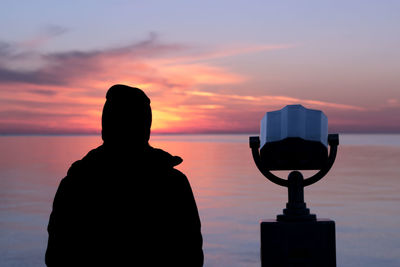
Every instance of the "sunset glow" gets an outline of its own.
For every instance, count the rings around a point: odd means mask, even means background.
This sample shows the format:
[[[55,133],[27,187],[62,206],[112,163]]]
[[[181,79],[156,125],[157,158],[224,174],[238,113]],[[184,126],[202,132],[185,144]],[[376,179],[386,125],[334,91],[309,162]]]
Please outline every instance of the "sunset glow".
[[[119,83],[142,88],[151,99],[153,112],[153,133],[229,133],[258,132],[260,118],[268,111],[279,109],[289,104],[301,104],[307,107],[323,110],[328,116],[331,129],[342,132],[400,132],[400,79],[395,69],[400,69],[397,45],[400,37],[386,35],[378,30],[381,42],[375,42],[376,31],[366,32],[370,24],[393,28],[397,23],[384,18],[390,17],[395,7],[375,10],[371,4],[364,6],[365,25],[356,23],[350,12],[343,12],[342,17],[352,28],[344,27],[341,23],[331,26],[337,15],[329,11],[333,6],[314,3],[323,16],[300,17],[291,25],[296,28],[293,32],[287,31],[288,24],[282,22],[280,30],[267,27],[272,20],[285,21],[275,16],[269,18],[255,10],[252,15],[246,14],[241,17],[225,15],[232,28],[244,26],[240,23],[246,21],[249,25],[247,29],[234,34],[216,27],[215,31],[198,31],[196,35],[179,27],[175,20],[165,21],[171,26],[166,33],[153,22],[144,19],[140,31],[137,27],[130,31],[131,38],[126,37],[131,21],[112,19],[115,31],[110,30],[110,36],[102,38],[94,29],[110,26],[105,21],[95,26],[96,14],[92,22],[83,22],[84,13],[77,11],[77,20],[81,22],[81,28],[77,28],[75,22],[56,19],[64,14],[62,9],[54,7],[54,14],[47,17],[45,22],[32,14],[31,20],[23,19],[15,25],[14,34],[1,29],[0,54],[0,134],[100,133],[101,113],[106,91],[111,85]],[[287,21],[290,14],[296,14],[298,6],[286,7],[276,4],[269,6],[259,6],[267,13],[282,12]],[[120,12],[136,6],[127,3],[114,5],[104,2],[98,6],[98,12],[106,12],[111,6]],[[321,28],[308,29],[301,24],[321,23]],[[368,20],[372,10],[381,14],[372,21]],[[18,9],[14,3],[8,2],[10,12]],[[10,17],[1,18],[3,25],[10,24]],[[351,43],[344,42],[349,34],[353,36]],[[199,21],[199,17],[193,13],[192,22]],[[256,32],[263,32],[268,38],[258,36]],[[169,36],[182,36],[174,42]],[[22,31],[32,20],[34,25]],[[151,6],[141,5],[142,9],[147,10]],[[210,21],[216,21],[218,17],[210,17]],[[237,13],[240,7],[230,12]],[[90,38],[97,39],[94,45]],[[94,32],[91,37],[88,30]]]

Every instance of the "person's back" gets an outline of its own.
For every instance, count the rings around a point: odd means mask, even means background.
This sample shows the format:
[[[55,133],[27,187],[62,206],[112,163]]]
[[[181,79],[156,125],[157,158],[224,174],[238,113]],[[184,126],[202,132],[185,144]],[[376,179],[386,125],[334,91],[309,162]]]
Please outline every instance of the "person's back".
[[[150,147],[147,142],[151,124],[144,122],[145,133],[141,133],[140,122],[135,121],[134,127],[127,126],[114,130],[110,125],[119,127],[113,121],[117,115],[122,122],[130,123],[131,114],[121,117],[121,113],[113,113],[117,101],[111,99],[121,93],[135,88],[114,86],[114,95],[107,94],[107,100],[103,113],[103,145],[91,151],[81,160],[74,163],[69,170],[67,175],[62,181],[56,194],[48,228],[49,240],[45,263],[49,266],[95,266],[99,265],[120,266],[203,266],[202,238],[200,228],[200,221],[195,201],[187,178],[173,167],[183,161],[178,157],[174,157],[164,151]],[[125,139],[132,136],[136,138],[144,136],[145,142],[138,142]],[[131,135],[127,134],[126,130],[131,131]]]

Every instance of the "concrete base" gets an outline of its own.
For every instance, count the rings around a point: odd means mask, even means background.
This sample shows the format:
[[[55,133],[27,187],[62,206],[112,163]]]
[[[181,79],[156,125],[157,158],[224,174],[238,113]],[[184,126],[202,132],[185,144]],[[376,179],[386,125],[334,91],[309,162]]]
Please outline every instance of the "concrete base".
[[[327,219],[319,219],[316,221],[294,222],[284,222],[273,220],[266,220],[261,222],[261,263],[262,267],[286,267],[290,266],[303,267],[336,267],[335,223],[334,221]]]

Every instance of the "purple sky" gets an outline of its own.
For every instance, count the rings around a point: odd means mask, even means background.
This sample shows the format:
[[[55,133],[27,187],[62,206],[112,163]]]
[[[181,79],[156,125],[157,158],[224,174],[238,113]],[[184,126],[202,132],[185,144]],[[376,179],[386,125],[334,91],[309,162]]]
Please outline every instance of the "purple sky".
[[[331,132],[400,132],[400,36],[398,28],[400,24],[400,1],[164,1],[94,1],[2,1],[0,36],[0,133],[99,133],[101,111],[106,91],[112,84],[123,83],[141,88],[151,97],[154,114],[153,131],[194,133],[213,132],[258,132],[260,120],[267,111],[279,109],[288,104],[301,104],[307,107],[322,110],[328,115]]]

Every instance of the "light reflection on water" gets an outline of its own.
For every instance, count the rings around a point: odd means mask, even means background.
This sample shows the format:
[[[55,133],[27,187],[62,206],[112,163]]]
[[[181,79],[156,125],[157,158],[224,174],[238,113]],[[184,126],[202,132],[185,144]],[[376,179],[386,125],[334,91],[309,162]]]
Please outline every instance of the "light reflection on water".
[[[202,221],[206,266],[260,266],[259,255],[259,220],[273,218],[282,211],[287,200],[286,190],[267,181],[257,170],[252,160],[247,135],[198,135],[152,136],[151,144],[183,157],[184,161],[178,168],[188,176],[194,192]],[[376,135],[359,135],[343,135],[337,160],[328,176],[316,184],[305,189],[305,199],[311,211],[321,217],[328,217],[336,221],[337,254],[338,266],[400,266],[400,195],[400,140],[399,135],[384,136]],[[46,227],[53,197],[59,182],[64,176],[70,164],[101,143],[100,136],[66,136],[52,137],[44,136],[20,137],[0,137],[0,233],[0,266],[43,266],[43,260],[47,239]]]

